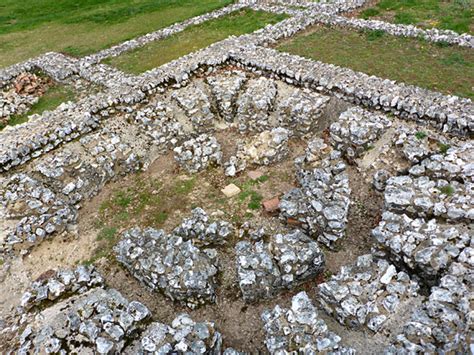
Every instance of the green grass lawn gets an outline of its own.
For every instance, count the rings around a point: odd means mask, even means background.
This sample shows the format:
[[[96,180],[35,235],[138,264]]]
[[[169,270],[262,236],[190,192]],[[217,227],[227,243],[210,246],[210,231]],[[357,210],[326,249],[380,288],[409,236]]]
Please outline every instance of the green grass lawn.
[[[0,5],[0,67],[4,67],[49,51],[58,51],[80,56],[92,53],[129,39],[211,11],[232,3],[232,0],[76,0],[1,0]]]
[[[376,31],[366,33],[322,26],[317,26],[312,32],[299,35],[291,40],[281,44],[278,49],[283,51],[328,63],[350,68],[354,70],[442,92],[466,97],[474,98],[474,53],[471,49],[433,44],[420,40],[392,36]]]
[[[159,41],[151,43],[134,51],[127,52],[120,56],[108,59],[103,62],[115,66],[124,71],[132,73],[141,73],[150,69],[157,67],[170,61],[224,39],[231,35],[239,35],[252,32],[268,24],[273,24],[286,18],[286,15],[281,15],[264,12],[245,9],[228,15],[221,18],[209,21],[198,25],[192,26],[181,32]]]
[[[74,101],[75,97],[75,93],[70,87],[62,85],[58,85],[49,89],[41,96],[36,104],[32,106],[30,110],[26,113],[21,115],[16,115],[12,116],[8,122],[8,125],[14,126],[28,121],[28,116],[35,114],[40,114],[47,110],[52,110],[58,107],[61,103],[69,101]],[[1,130],[6,127],[0,124],[0,130]]]
[[[366,19],[371,18],[384,20],[400,24],[412,24],[424,28],[430,28],[434,27],[442,29],[447,29],[462,33],[474,33],[474,0],[382,0],[374,6],[365,10],[361,13],[361,17]]]

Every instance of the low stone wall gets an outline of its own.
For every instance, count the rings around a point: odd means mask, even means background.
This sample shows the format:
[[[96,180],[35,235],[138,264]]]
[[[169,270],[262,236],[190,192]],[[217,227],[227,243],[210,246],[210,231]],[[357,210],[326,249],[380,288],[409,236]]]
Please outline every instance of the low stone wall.
[[[431,29],[422,29],[412,25],[394,24],[383,21],[375,20],[367,20],[356,18],[348,18],[344,16],[329,15],[329,14],[320,13],[314,15],[320,23],[333,26],[345,27],[350,29],[363,30],[375,30],[382,31],[394,36],[421,38],[428,41],[438,43],[448,43],[452,45],[458,45],[462,47],[474,48],[474,36],[467,34],[459,34],[451,30]]]
[[[392,113],[403,118],[428,123],[445,132],[463,135],[471,135],[474,130],[474,107],[471,100],[444,94],[390,80],[372,76],[346,68],[311,60],[266,48],[249,46],[234,57],[235,63],[247,68],[263,72],[271,76],[285,80],[292,84],[309,87],[324,93],[331,93],[336,96],[356,104]]]

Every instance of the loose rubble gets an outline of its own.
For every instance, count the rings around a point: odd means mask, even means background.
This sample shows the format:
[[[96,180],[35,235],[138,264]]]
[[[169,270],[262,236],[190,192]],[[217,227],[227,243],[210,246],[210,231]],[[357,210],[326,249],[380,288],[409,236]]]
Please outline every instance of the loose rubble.
[[[289,130],[291,134],[307,135],[314,131],[317,127],[319,122],[318,121],[330,99],[329,97],[320,95],[305,89],[302,90],[293,88],[290,96],[279,103],[276,109],[279,122],[279,125]]]
[[[102,354],[122,351],[129,339],[133,338],[144,326],[144,322],[150,315],[149,310],[139,302],[126,300],[116,289],[104,289],[102,285],[102,278],[93,268],[79,267],[75,270],[62,270],[40,281],[34,282],[31,287],[31,292],[27,292],[23,298],[26,311],[22,318],[26,323],[19,338],[18,354],[39,353],[47,353],[96,352]],[[47,296],[50,303],[44,308],[31,308],[45,301]]]
[[[422,218],[413,219],[403,214],[395,214],[391,212],[385,212],[379,225],[373,230],[373,234],[377,241],[386,247],[395,262],[402,262],[414,271],[419,270],[426,280],[434,280],[448,269],[451,263],[462,257],[470,248],[472,254],[472,236],[468,227],[461,224],[447,224],[438,222],[434,219],[426,220]],[[472,263],[467,267],[473,267],[474,263]]]
[[[225,245],[234,232],[234,228],[229,222],[220,220],[212,221],[207,214],[202,208],[196,208],[192,210],[192,215],[190,218],[184,219],[180,226],[174,229],[173,234],[183,238],[183,240],[193,240],[198,245],[208,246],[209,245]]]
[[[240,71],[232,71],[234,72],[208,77],[206,80],[216,101],[220,115],[228,122],[233,122],[236,112],[236,100],[243,86],[247,79],[245,73]]]
[[[394,354],[418,352],[425,353],[436,352],[469,353],[472,348],[472,327],[470,323],[472,315],[472,306],[473,278],[472,267],[468,269],[459,264],[453,263],[447,275],[440,280],[439,285],[432,288],[429,299],[413,312],[410,320],[404,325],[403,330],[386,350],[386,354]]]
[[[427,217],[435,217],[445,218],[454,221],[470,221],[474,220],[474,186],[472,182],[463,184],[456,181],[436,180],[432,180],[426,176],[415,178],[408,176],[397,176],[389,179],[385,190],[385,206],[388,211],[407,213],[414,216]]]
[[[269,121],[269,114],[273,107],[277,93],[277,88],[274,81],[262,77],[258,79],[252,79],[247,84],[247,89],[245,93],[241,95],[237,103],[237,119],[239,130],[243,132],[249,131],[260,132],[271,128],[271,124]]]
[[[83,293],[91,288],[98,287],[103,285],[103,278],[93,267],[87,266],[80,266],[73,270],[66,269],[52,272],[50,276],[33,282],[27,291],[23,295],[21,301],[21,305],[25,310],[29,310],[40,305],[46,301],[53,301],[68,294]]]

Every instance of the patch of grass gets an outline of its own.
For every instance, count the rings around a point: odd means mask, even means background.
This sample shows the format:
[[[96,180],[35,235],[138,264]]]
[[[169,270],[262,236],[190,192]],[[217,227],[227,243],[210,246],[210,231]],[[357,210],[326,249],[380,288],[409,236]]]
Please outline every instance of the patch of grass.
[[[125,192],[123,191],[118,191],[113,201],[113,203],[120,207],[121,207],[125,208],[129,206],[132,201],[132,197]]]
[[[113,240],[117,232],[117,228],[113,227],[104,227],[99,233],[97,236],[97,240],[100,241],[109,241]]]
[[[380,10],[376,8],[369,8],[362,11],[360,16],[365,19],[370,19],[368,18],[372,17],[376,16],[380,14]]]
[[[441,63],[445,65],[460,65],[464,66],[469,65],[465,60],[465,58],[458,53],[451,53],[445,57],[440,59]]]
[[[286,18],[288,16],[259,11],[255,11],[247,9],[235,12],[221,18],[215,19],[198,25],[192,26],[181,32],[159,41],[154,42],[147,45],[136,50],[125,53],[123,55],[105,60],[104,63],[112,65],[126,72],[138,74],[169,62],[182,56],[206,47],[213,43],[220,41],[232,35],[240,35],[252,32],[267,25],[276,23]]]
[[[185,180],[181,181],[177,181],[175,185],[174,186],[174,191],[178,194],[184,195],[188,194],[192,191],[194,187],[196,182],[196,178],[192,176],[192,178]]]
[[[261,194],[254,190],[254,187],[267,181],[270,178],[266,175],[262,175],[262,176],[254,180],[250,179],[244,182],[239,186],[242,191],[238,196],[240,203],[247,202],[247,208],[251,210],[256,210],[260,209],[263,198]]]
[[[49,51],[65,52],[77,56],[89,54],[137,36],[145,34],[198,15],[206,13],[230,4],[232,0],[95,0],[21,0],[3,0],[0,5],[0,67],[9,65]]]
[[[438,142],[438,146],[440,153],[445,154],[447,154],[448,151],[451,146],[449,144],[445,144],[440,142]]]
[[[472,0],[452,0],[448,1],[442,0],[380,0],[375,6],[362,11],[360,16],[365,19],[372,18],[387,20],[395,23],[404,24],[412,24],[424,28],[434,28],[447,29],[462,33],[473,33],[474,29],[473,19],[474,17],[474,9]]]
[[[420,140],[425,139],[427,136],[426,132],[422,131],[419,131],[415,133],[415,137]]]
[[[446,185],[440,188],[439,187],[440,192],[446,195],[450,196],[454,194],[455,192],[455,188],[450,185]]]
[[[368,41],[372,41],[380,38],[384,36],[385,34],[385,32],[381,30],[371,30],[366,32],[366,37]]]
[[[349,68],[372,75],[399,81],[433,90],[470,98],[474,98],[473,86],[474,78],[474,53],[471,49],[456,47],[445,48],[414,39],[404,38],[386,35],[368,42],[365,33],[338,28],[329,28],[321,26],[314,28],[313,32],[297,35],[291,40],[280,45],[278,49],[287,52]],[[453,58],[455,57],[454,64],[449,65],[442,62],[442,58]]]
[[[256,210],[260,208],[261,207],[261,203],[263,199],[262,195],[261,195],[257,192],[253,190],[242,191],[238,196],[239,200],[243,202],[249,199],[249,201],[247,205],[248,208],[252,210]]]
[[[20,115],[13,115],[7,123],[12,126],[24,123],[28,121],[29,116],[36,114],[40,114],[47,110],[52,110],[58,107],[61,103],[69,101],[73,101],[75,98],[75,92],[69,87],[62,85],[57,85],[48,89],[39,99],[37,103],[33,105],[27,113]],[[1,129],[5,127],[0,127]]]

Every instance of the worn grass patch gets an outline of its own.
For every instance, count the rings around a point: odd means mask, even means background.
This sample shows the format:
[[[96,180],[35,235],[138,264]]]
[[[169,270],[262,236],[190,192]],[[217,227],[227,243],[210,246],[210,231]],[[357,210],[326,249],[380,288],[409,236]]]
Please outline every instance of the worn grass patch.
[[[374,6],[361,12],[361,17],[367,19],[379,19],[400,24],[412,24],[424,28],[434,28],[447,29],[462,33],[474,33],[474,2],[470,0],[382,0]]]
[[[192,26],[181,32],[159,41],[147,45],[136,50],[125,53],[123,55],[105,60],[104,62],[112,65],[126,72],[138,74],[164,64],[192,52],[206,47],[213,43],[220,41],[232,35],[240,35],[252,32],[269,24],[273,24],[286,18],[288,16],[269,13],[261,11],[245,10],[235,12],[224,17],[206,22],[199,25]]]
[[[322,26],[316,26],[311,32],[299,35],[279,46],[279,50],[352,69],[358,71],[446,93],[470,98],[474,97],[473,87],[474,79],[474,50],[452,46],[447,47],[435,45],[422,40],[404,38],[392,36],[353,31],[337,28],[330,28]]]
[[[159,29],[195,16],[209,12],[232,3],[232,0],[133,0],[83,0],[79,2],[74,0],[3,0],[0,4],[0,68],[35,56],[50,51],[64,52],[78,56],[92,53],[137,36]]]
[[[32,106],[30,110],[26,113],[21,115],[15,115],[10,118],[8,122],[8,125],[14,126],[28,121],[28,117],[34,114],[40,114],[47,110],[52,110],[59,106],[61,103],[74,100],[76,96],[75,92],[70,87],[62,85],[57,85],[50,88],[41,96],[36,104]],[[0,130],[6,127],[0,124]]]

